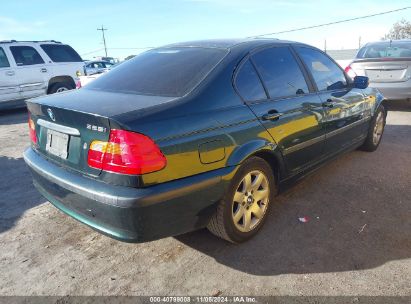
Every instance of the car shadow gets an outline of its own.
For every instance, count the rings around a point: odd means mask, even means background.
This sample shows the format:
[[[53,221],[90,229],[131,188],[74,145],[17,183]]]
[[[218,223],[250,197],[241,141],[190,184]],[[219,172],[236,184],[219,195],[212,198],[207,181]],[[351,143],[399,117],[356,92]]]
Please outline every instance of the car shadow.
[[[407,112],[411,112],[411,100],[400,100],[396,101],[392,100],[386,102],[386,106],[389,112],[390,111],[396,111]]]
[[[23,123],[28,121],[28,116],[23,114],[27,113],[27,108],[24,107],[24,108],[0,110],[0,125],[6,125]]]
[[[254,238],[242,244],[230,244],[214,236],[205,229],[175,237],[181,242],[213,258],[221,264],[246,273],[257,275],[301,274],[352,271],[363,269],[371,269],[394,260],[411,258],[411,223],[409,217],[411,213],[411,190],[409,186],[411,162],[409,158],[411,150],[411,125],[387,125],[384,138],[378,150],[373,153],[358,151],[348,153],[331,162],[278,196],[263,228]],[[308,223],[300,222],[298,218],[308,216]]]
[[[17,159],[3,156],[0,156],[1,179],[0,190],[1,195],[0,200],[0,233],[8,230],[12,228],[23,214],[25,211],[43,203],[46,201],[33,186],[31,175],[22,157]]]

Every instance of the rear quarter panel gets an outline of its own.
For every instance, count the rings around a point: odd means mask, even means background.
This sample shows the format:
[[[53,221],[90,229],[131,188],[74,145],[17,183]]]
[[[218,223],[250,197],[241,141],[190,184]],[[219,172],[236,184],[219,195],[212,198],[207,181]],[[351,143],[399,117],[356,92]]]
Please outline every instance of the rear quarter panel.
[[[58,63],[53,63],[48,66],[49,70],[50,68],[49,78],[60,76],[69,76],[75,81],[78,77],[76,74],[77,70],[83,73],[83,66],[84,64],[80,62],[71,62],[67,63],[61,62],[56,62]]]
[[[212,113],[204,113],[169,121],[165,121],[154,128],[159,131],[167,129],[169,136],[160,136],[155,140],[167,158],[167,167],[161,171],[142,176],[145,185],[153,184],[181,178],[229,166],[234,166],[241,162],[245,155],[268,145],[267,134],[255,117],[246,106],[239,106],[228,109],[218,110]],[[250,150],[245,149],[243,153],[240,150],[249,143],[257,141],[259,143]],[[210,149],[206,152],[201,149],[204,145]],[[144,133],[151,133],[147,129]],[[210,157],[206,157],[208,152]],[[149,134],[155,137],[155,134]],[[209,143],[218,143],[214,145]],[[206,158],[208,162],[203,161]],[[213,155],[217,156],[213,159]]]

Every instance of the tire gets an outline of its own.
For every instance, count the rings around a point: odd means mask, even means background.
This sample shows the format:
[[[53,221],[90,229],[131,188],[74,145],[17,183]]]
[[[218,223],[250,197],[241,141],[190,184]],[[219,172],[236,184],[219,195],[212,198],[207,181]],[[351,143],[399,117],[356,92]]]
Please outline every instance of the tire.
[[[70,83],[64,82],[60,82],[53,84],[50,88],[48,94],[54,94],[54,93],[66,91],[74,89],[72,85]]]
[[[244,162],[231,181],[222,200],[218,204],[216,211],[212,217],[207,227],[213,234],[230,242],[235,243],[240,243],[248,240],[254,236],[262,227],[269,213],[270,207],[277,192],[277,188],[273,172],[271,168],[266,161],[258,157],[251,157]],[[253,210],[258,211],[254,214]],[[261,182],[257,188],[258,182]]]
[[[371,152],[375,151],[378,147],[381,141],[385,126],[386,122],[386,112],[384,106],[380,105],[374,115],[370,123],[368,133],[364,143],[360,148],[360,149],[364,151]]]

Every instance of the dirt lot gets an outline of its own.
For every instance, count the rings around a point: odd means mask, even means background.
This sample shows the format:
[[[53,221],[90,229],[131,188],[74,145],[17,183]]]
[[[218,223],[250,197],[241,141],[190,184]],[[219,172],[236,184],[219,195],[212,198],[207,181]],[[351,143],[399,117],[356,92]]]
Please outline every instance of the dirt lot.
[[[205,230],[143,244],[125,244],[103,236],[63,214],[43,199],[32,186],[31,178],[22,158],[22,152],[28,144],[27,116],[23,110],[0,113],[0,295],[186,295],[211,295],[221,291],[223,295],[411,295],[411,106],[393,107],[389,115],[385,134],[380,148],[374,153],[356,151],[343,156],[319,170],[279,197],[265,226],[256,238],[242,245],[232,245],[216,238]],[[297,221],[300,216],[307,216],[311,219],[307,224]]]

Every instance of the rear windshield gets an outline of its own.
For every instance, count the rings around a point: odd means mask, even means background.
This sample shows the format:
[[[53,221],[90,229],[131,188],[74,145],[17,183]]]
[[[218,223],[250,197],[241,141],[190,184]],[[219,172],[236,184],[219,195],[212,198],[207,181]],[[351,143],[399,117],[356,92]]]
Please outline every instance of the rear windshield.
[[[67,45],[49,44],[42,44],[41,47],[43,49],[53,62],[82,62],[82,59],[74,49]]]
[[[170,48],[154,49],[141,54],[122,64],[94,81],[87,86],[88,89],[96,89],[109,91],[147,95],[178,97],[185,95],[204,79],[207,74],[221,61],[228,51],[224,49],[187,47],[181,47],[179,48]]]
[[[395,58],[411,58],[411,42],[393,42],[385,41],[387,42],[382,42],[368,45],[360,49],[357,55],[357,58],[384,58],[388,57]]]

